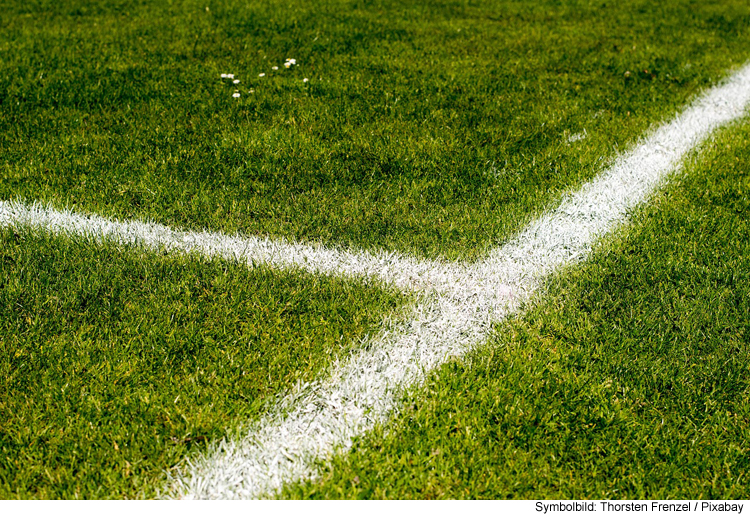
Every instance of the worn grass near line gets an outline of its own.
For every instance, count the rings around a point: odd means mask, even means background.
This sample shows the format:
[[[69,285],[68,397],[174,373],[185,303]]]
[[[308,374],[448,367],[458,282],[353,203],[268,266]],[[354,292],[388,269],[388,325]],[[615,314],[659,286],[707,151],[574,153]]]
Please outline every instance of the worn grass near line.
[[[356,444],[351,453],[324,467],[321,482],[289,487],[285,496],[324,498],[489,498],[744,499],[750,492],[750,240],[750,121],[722,133],[678,180],[652,204],[637,213],[632,224],[600,247],[592,260],[551,282],[549,296],[524,316],[500,326],[496,339],[465,360],[443,366],[424,388],[413,390],[398,418]]]
[[[24,198],[122,218],[148,218],[179,227],[278,235],[360,247],[394,249],[424,256],[473,259],[504,240],[568,187],[589,178],[654,123],[667,119],[693,96],[748,59],[750,7],[744,0],[654,2],[643,0],[609,1],[419,1],[244,2],[183,0],[172,2],[27,0],[6,4],[0,29],[0,199]],[[219,76],[226,71],[242,81],[236,86]],[[284,69],[285,58],[296,58],[297,66]]]
[[[165,482],[165,472],[196,449],[201,449],[255,418],[264,405],[297,383],[320,376],[332,359],[346,353],[346,348],[377,328],[383,317],[404,301],[403,294],[350,281],[276,271],[184,256],[161,256],[138,250],[93,245],[73,239],[36,234],[22,229],[1,229],[0,234],[0,498],[129,498],[153,496]]]

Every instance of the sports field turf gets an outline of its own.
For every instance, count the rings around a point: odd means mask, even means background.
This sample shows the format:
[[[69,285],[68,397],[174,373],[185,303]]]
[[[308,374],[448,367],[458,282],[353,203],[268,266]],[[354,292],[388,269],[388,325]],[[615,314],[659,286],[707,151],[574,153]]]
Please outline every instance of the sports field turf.
[[[750,58],[750,6],[744,1],[534,1],[516,2],[191,2],[10,2],[0,23],[0,199],[34,202],[122,219],[150,219],[172,227],[278,237],[347,248],[381,249],[446,261],[476,261],[603,168],[633,143]],[[627,225],[600,243],[589,261],[555,276],[530,310],[498,325],[492,341],[431,373],[426,386],[411,388],[397,416],[320,466],[321,479],[286,486],[284,497],[382,497],[741,498],[750,492],[748,230],[750,125],[745,121],[721,132]],[[390,317],[398,318],[414,298],[382,284],[125,247],[17,227],[0,229],[0,497],[150,497],[162,490],[173,467],[256,419],[270,402],[299,383],[314,380]]]
[[[386,427],[377,429],[325,469],[321,481],[288,490],[288,497],[343,498],[490,498],[745,499],[750,489],[750,269],[750,120],[720,135],[665,192],[634,216],[633,223],[601,246],[592,260],[552,282],[547,298],[522,317],[499,326],[496,338],[463,360],[449,362],[406,399],[401,415]]]
[[[395,309],[403,295],[340,280],[276,272],[185,257],[161,257],[115,247],[98,247],[78,241],[5,229],[0,231],[0,283],[1,377],[0,420],[0,492],[3,496],[86,497],[141,496],[161,487],[164,470],[178,464],[190,449],[205,445],[255,417],[269,398],[299,382],[312,380],[329,361],[374,328],[389,311]]]

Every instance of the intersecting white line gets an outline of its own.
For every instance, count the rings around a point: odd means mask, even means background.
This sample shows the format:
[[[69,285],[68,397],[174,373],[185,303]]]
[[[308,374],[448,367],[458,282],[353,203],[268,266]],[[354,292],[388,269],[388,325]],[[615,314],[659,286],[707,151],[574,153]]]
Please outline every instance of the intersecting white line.
[[[339,449],[348,449],[353,439],[391,416],[404,392],[452,355],[460,356],[487,338],[496,323],[519,308],[538,288],[542,280],[562,266],[585,258],[596,240],[626,220],[628,212],[648,198],[679,165],[684,156],[715,129],[743,115],[750,98],[750,64],[698,99],[692,106],[643,140],[599,176],[562,200],[561,206],[530,224],[508,244],[491,252],[485,260],[472,265],[421,260],[386,252],[347,251],[268,239],[179,231],[152,223],[122,222],[14,202],[0,202],[0,225],[31,225],[51,231],[169,251],[193,251],[212,256],[283,268],[294,267],[317,273],[367,277],[415,292],[418,299],[406,321],[386,321],[380,333],[349,357],[334,364],[326,378],[298,387],[249,428],[243,439],[224,439],[203,455],[187,462],[183,472],[173,476],[168,495],[189,498],[253,498],[269,496],[289,482],[315,477],[315,465]]]
[[[345,251],[328,248],[320,244],[291,243],[266,237],[234,236],[210,232],[180,231],[152,222],[110,220],[97,215],[83,215],[38,204],[27,205],[21,202],[0,201],[0,225],[16,224],[37,227],[55,233],[71,233],[94,241],[105,240],[120,244],[138,246],[157,251],[195,252],[210,257],[219,257],[243,262],[249,265],[266,265],[276,268],[298,268],[309,272],[350,277],[360,276],[375,279],[402,289],[419,290],[429,288],[431,283],[439,284],[450,280],[450,265],[403,256],[390,252]]]

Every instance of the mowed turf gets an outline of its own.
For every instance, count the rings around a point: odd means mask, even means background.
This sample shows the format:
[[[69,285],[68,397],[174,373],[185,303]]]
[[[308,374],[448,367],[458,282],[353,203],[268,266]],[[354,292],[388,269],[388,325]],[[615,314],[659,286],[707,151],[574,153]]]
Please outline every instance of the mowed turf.
[[[413,390],[397,419],[357,442],[351,452],[321,467],[321,481],[287,487],[286,497],[343,498],[381,498],[746,499],[750,493],[750,206],[750,120],[719,135],[673,184],[634,216],[633,223],[600,245],[592,259],[551,281],[547,296],[523,316],[499,326],[495,339],[463,360],[456,360],[439,369],[425,387]]]
[[[5,2],[0,30],[0,199],[33,200],[121,218],[147,218],[178,227],[277,235],[357,247],[394,249],[424,256],[472,259],[501,242],[572,185],[588,179],[656,122],[665,120],[699,92],[748,59],[750,6],[745,0],[654,2],[650,0],[555,1],[332,1],[328,2],[146,1],[23,1]],[[220,78],[221,73],[234,73],[239,84]],[[288,57],[298,62],[288,70],[282,65]]]
[[[166,483],[166,472],[193,452],[245,426],[270,402],[297,383],[319,377],[328,365],[369,332],[376,331],[381,320],[405,300],[403,294],[349,281],[198,259],[191,256],[166,256],[8,228],[0,230],[0,498],[130,498],[154,496]]]
[[[0,29],[0,199],[19,199],[123,218],[148,218],[182,229],[200,228],[323,241],[332,245],[392,249],[423,256],[471,260],[505,240],[565,191],[590,178],[647,131],[748,58],[750,7],[745,1],[455,2],[146,2],[62,0],[6,3]],[[289,487],[287,497],[742,497],[748,492],[747,287],[747,126],[727,133],[684,179],[599,252],[594,261],[551,283],[551,297],[522,318],[501,327],[495,342],[439,370],[425,388],[412,391],[400,418],[378,429],[324,469],[322,482]],[[299,381],[320,376],[333,357],[371,331],[404,301],[401,294],[354,282],[81,242],[17,229],[2,229],[0,238],[0,497],[149,497],[161,488],[166,470],[257,417],[264,405]],[[241,83],[219,78],[230,71]]]

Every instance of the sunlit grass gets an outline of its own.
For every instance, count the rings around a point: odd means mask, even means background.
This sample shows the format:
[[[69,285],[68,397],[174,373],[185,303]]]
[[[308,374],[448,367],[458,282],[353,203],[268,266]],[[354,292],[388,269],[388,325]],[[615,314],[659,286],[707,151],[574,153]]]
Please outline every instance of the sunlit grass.
[[[353,344],[378,328],[383,317],[404,301],[403,294],[348,281],[257,268],[184,256],[160,256],[137,250],[106,246],[100,247],[70,239],[35,234],[26,230],[2,229],[0,237],[0,498],[104,498],[153,496],[164,485],[167,471],[197,449],[201,449],[257,417],[263,406],[298,383],[320,376],[333,359],[344,355]]]
[[[4,3],[0,27],[0,200],[17,199],[121,218],[147,218],[182,229],[204,229],[322,241],[331,245],[395,250],[426,257],[473,260],[498,245],[569,189],[589,179],[641,136],[750,58],[750,5],[744,0],[501,1],[351,1],[309,2],[25,0]],[[552,282],[549,298],[519,319],[503,325],[495,341],[435,372],[427,386],[413,390],[400,417],[357,442],[354,451],[323,468],[323,480],[287,489],[295,497],[744,497],[748,492],[747,283],[748,125],[726,132],[681,180],[599,250],[593,261]],[[405,301],[401,294],[361,283],[87,243],[18,229],[2,229],[0,238],[0,497],[153,497],[170,467],[256,417],[264,405],[300,381],[320,376],[329,362]]]
[[[151,218],[173,226],[276,235],[361,247],[394,249],[424,256],[472,259],[504,240],[569,187],[588,179],[656,122],[668,118],[699,92],[748,59],[750,5],[741,0],[712,3],[691,1],[515,2],[298,2],[84,2],[13,2],[5,8],[0,36],[0,149],[0,198],[20,197],[125,218]],[[235,86],[220,74],[234,73]]]
[[[356,443],[351,452],[322,467],[321,481],[288,487],[285,496],[324,498],[380,498],[745,499],[750,491],[750,249],[750,159],[750,120],[719,135],[666,192],[636,214],[632,224],[601,244],[592,260],[551,281],[550,290],[528,313],[499,326],[495,339],[464,359],[443,366],[423,388],[413,390],[398,418]]]

